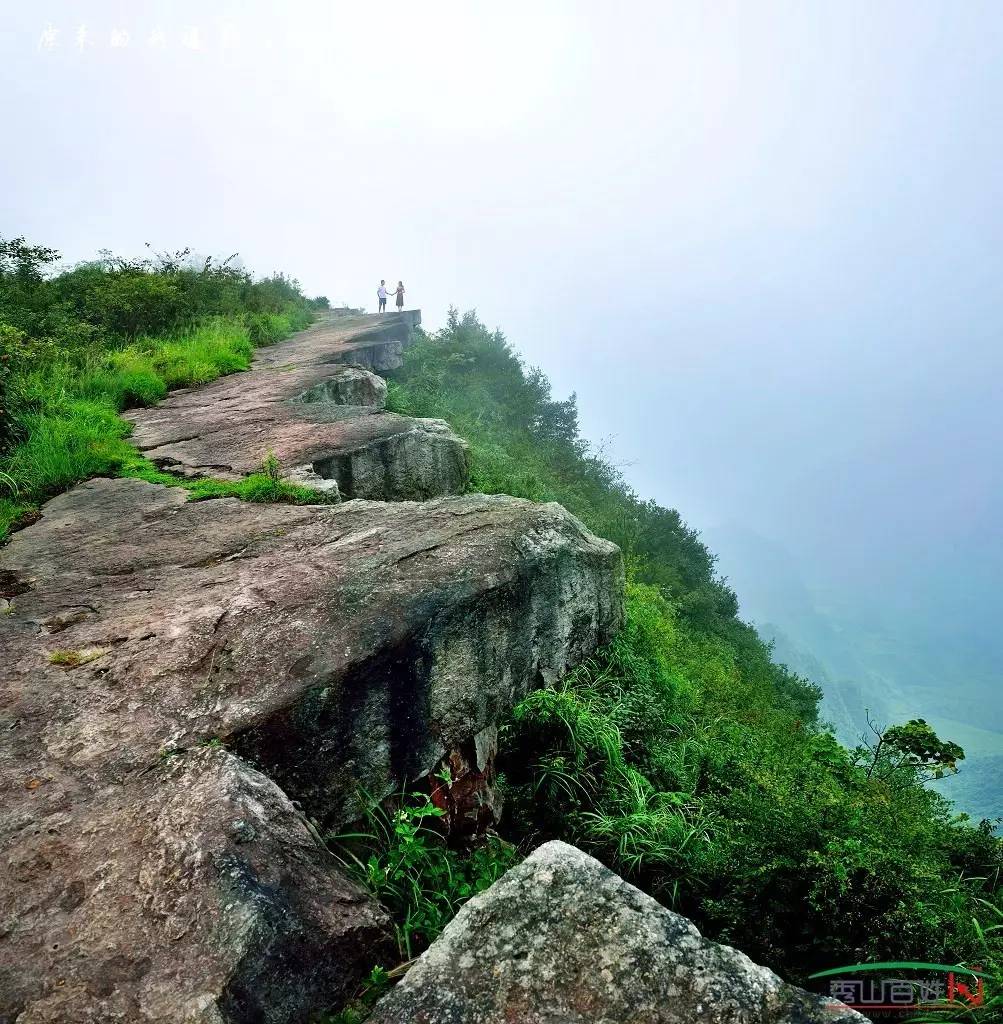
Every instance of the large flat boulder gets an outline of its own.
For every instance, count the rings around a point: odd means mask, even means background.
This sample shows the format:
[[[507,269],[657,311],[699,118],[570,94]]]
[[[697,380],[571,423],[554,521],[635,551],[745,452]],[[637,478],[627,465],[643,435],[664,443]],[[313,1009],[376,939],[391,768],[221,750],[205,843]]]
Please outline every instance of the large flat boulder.
[[[383,912],[335,871],[314,830],[340,827],[360,812],[359,787],[379,797],[459,756],[473,763],[490,806],[492,736],[498,720],[527,689],[564,672],[606,640],[620,623],[621,560],[616,547],[593,536],[563,509],[500,496],[466,495],[419,504],[354,501],[332,506],[247,505],[230,499],[192,503],[183,491],[132,480],[94,480],[54,500],[0,552],[0,787],[0,892],[0,1015],[21,1021],[289,1021],[301,1019],[346,994],[367,958],[386,940]]]
[[[865,1018],[841,1004],[790,986],[737,950],[705,940],[691,922],[665,908],[584,853],[560,841],[545,844],[479,896],[469,901],[397,986],[377,1006],[369,1024],[621,1024],[866,1024]]]
[[[406,314],[329,318],[273,347],[258,350],[250,371],[223,377],[202,388],[176,391],[157,407],[130,411],[134,444],[159,467],[186,477],[207,476],[233,480],[259,470],[267,456],[274,454],[289,479],[347,499],[420,500],[463,491],[468,477],[467,446],[443,421],[401,416],[384,411],[386,384],[372,371],[396,368],[411,338],[413,318]]]

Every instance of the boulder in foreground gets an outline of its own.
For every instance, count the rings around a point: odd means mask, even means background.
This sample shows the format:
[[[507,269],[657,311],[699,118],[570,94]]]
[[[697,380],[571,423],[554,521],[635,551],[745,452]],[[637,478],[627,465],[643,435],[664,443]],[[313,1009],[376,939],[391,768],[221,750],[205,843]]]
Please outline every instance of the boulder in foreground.
[[[691,922],[665,908],[578,849],[558,841],[546,843],[464,907],[398,985],[377,1006],[369,1024],[692,1024],[865,1024],[867,1019],[842,1005],[791,986],[737,950],[705,940]]]

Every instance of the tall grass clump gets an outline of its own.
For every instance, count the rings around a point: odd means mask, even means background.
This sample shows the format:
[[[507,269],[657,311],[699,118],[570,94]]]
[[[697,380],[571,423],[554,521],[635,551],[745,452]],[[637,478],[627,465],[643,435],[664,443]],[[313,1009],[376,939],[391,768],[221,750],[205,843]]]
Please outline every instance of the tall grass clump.
[[[249,368],[253,349],[248,328],[238,320],[216,316],[174,340],[148,343],[153,366],[169,390],[205,384],[219,376]]]

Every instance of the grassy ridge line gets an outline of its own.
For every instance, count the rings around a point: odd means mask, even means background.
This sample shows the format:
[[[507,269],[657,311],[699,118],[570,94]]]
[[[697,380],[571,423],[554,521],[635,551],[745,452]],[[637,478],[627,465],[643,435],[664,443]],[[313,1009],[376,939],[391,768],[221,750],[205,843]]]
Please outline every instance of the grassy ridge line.
[[[254,279],[234,255],[222,261],[194,257],[188,249],[128,260],[102,251],[99,258],[59,271],[60,252],[19,238],[0,238],[0,538],[31,517],[42,502],[78,482],[98,474],[127,474],[178,484],[138,455],[127,440],[131,428],[119,415],[126,408],[155,404],[174,388],[195,386],[249,366],[255,345],[270,344],[307,325],[316,310],[330,307],[325,296],[307,299],[296,280],[280,273]],[[232,484],[199,480],[189,488],[194,498],[233,493],[260,500],[304,500],[307,492],[290,492],[279,481],[276,466],[254,479]]]
[[[0,486],[8,495],[0,498],[0,540],[18,523],[30,519],[42,502],[81,481],[100,475],[129,475],[164,484],[185,486],[195,499],[233,495],[248,500],[323,501],[315,491],[279,482],[277,467],[270,466],[238,483],[209,480],[184,481],[159,471],[127,441],[132,426],[118,414],[131,407],[155,405],[173,389],[203,385],[220,376],[249,368],[255,346],[246,322],[239,314],[213,317],[177,336],[140,338],[128,345],[77,361],[66,356],[19,375],[14,388],[15,424],[23,439],[0,458]],[[292,308],[285,312],[260,315],[256,321],[257,344],[271,344],[306,326],[312,318],[306,309]]]

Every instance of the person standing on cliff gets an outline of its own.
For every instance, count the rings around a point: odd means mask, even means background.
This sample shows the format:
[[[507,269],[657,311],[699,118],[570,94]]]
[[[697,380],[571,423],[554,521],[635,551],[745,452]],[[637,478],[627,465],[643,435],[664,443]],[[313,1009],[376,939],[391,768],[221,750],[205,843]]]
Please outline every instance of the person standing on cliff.
[[[401,280],[399,281],[396,290],[396,305],[398,312],[403,311],[405,289]]]
[[[381,279],[377,292],[379,303],[379,313],[385,312],[387,300],[387,292],[385,280]]]

